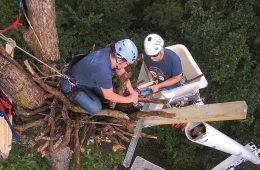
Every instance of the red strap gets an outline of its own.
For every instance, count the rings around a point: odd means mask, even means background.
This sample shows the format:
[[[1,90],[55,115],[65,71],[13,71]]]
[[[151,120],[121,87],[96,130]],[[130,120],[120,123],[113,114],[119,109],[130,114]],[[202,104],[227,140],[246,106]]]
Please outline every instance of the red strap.
[[[0,33],[3,33],[12,29],[18,30],[16,29],[20,28],[18,27],[23,25],[22,24],[20,21],[21,15],[22,17],[22,12],[19,12],[18,16],[17,17],[15,22],[6,28],[2,30],[0,30]]]
[[[178,123],[170,125],[174,128],[181,129],[181,131],[184,131],[187,124],[188,123]]]
[[[8,111],[8,113],[6,113],[7,117],[10,117],[12,114],[12,105],[8,103],[4,100],[0,98],[0,110],[3,110],[1,111],[6,112],[6,108]]]

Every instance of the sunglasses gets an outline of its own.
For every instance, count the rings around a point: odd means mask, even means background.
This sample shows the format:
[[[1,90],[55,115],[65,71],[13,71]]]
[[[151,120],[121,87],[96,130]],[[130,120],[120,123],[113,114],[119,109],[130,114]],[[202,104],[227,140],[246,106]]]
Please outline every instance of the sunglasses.
[[[151,58],[156,57],[161,53],[159,51],[159,53],[155,55],[151,55],[148,57],[153,57]]]

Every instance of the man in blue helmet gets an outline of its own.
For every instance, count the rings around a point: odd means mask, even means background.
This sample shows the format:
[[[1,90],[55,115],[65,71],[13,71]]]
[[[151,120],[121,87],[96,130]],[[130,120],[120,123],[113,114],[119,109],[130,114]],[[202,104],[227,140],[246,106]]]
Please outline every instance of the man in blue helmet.
[[[110,48],[104,48],[89,54],[85,56],[75,63],[70,66],[66,73],[70,77],[75,80],[77,85],[74,89],[72,95],[73,100],[86,111],[93,115],[97,114],[102,108],[101,99],[104,98],[112,102],[119,103],[138,103],[138,93],[133,89],[129,79],[126,86],[128,91],[129,91],[130,95],[125,97],[117,94],[113,91],[112,78],[114,74],[118,75],[124,73],[127,66],[135,61],[138,55],[137,47],[135,45],[130,39],[125,39],[110,45]],[[69,81],[67,79],[63,79],[61,83],[61,88],[64,93],[71,93],[73,90],[68,90],[70,85]]]
[[[182,68],[181,61],[179,57],[176,53],[171,50],[164,48],[164,41],[159,35],[155,34],[150,34],[145,38],[144,43],[144,68],[147,75],[150,81],[154,81],[156,84],[149,87],[150,88],[151,88],[154,93],[158,91],[158,90],[162,88],[171,86],[172,88],[177,87],[181,85],[182,75]]]

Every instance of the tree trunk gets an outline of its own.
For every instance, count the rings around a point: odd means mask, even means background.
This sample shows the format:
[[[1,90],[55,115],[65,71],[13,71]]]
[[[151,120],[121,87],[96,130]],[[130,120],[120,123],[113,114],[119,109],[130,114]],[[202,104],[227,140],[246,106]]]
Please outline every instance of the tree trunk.
[[[70,161],[72,154],[72,152],[70,148],[69,147],[65,147],[65,148],[56,154],[55,155],[51,155],[50,159],[49,162],[50,160],[51,169],[54,170],[67,170],[69,166]]]
[[[42,0],[38,1],[32,0],[27,0],[27,10],[29,19],[33,29],[31,29],[31,28],[24,32],[24,37],[25,41],[29,44],[33,51],[36,57],[47,63],[51,61],[56,61],[60,59],[60,56],[58,46],[58,38],[56,26],[55,2],[55,0]],[[45,73],[50,73],[51,70],[49,68],[43,67],[45,69],[43,69]]]
[[[30,78],[28,76],[10,56],[6,53],[4,48],[0,46],[0,87],[11,96],[14,102],[15,103],[20,106],[26,109],[34,109],[39,107],[43,104],[44,100],[44,91]]]

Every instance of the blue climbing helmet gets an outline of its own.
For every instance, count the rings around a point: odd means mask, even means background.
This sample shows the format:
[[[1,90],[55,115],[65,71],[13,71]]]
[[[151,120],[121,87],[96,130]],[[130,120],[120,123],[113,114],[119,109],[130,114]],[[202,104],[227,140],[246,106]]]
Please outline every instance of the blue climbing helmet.
[[[125,40],[121,40],[115,43],[115,51],[118,56],[123,58],[127,60],[126,61],[130,63],[131,64],[133,64],[136,59],[138,55],[138,51],[136,45],[129,39],[123,39]]]

